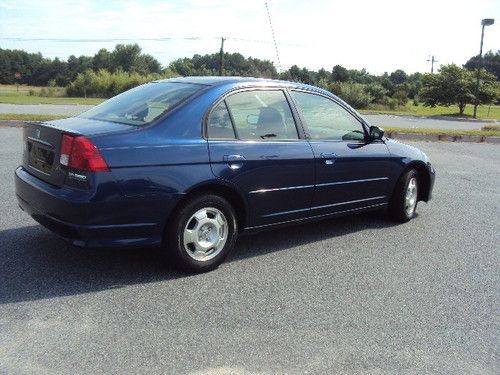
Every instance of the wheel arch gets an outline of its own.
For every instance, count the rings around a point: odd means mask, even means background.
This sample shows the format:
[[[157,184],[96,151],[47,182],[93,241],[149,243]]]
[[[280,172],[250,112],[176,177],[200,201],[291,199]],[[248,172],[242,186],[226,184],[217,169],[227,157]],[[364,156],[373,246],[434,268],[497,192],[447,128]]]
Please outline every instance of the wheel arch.
[[[422,161],[415,160],[408,163],[404,170],[402,171],[401,176],[405,173],[410,169],[415,169],[420,177],[418,187],[419,187],[418,192],[418,201],[422,201],[427,202],[429,199],[431,184],[431,176],[426,164]]]
[[[248,210],[246,202],[242,195],[237,188],[221,180],[219,181],[211,181],[196,185],[187,190],[181,199],[176,204],[173,208],[170,214],[165,221],[164,230],[169,226],[181,206],[192,197],[196,195],[211,194],[215,194],[220,196],[228,201],[235,211],[238,224],[238,231],[241,232],[245,226],[247,219]]]

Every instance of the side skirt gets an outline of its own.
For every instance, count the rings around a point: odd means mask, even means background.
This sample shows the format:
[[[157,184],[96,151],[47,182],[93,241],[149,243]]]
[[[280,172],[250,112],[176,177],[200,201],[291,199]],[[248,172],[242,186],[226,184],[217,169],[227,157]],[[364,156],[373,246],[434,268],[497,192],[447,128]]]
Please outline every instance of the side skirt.
[[[278,226],[283,226],[297,224],[324,219],[332,217],[345,215],[361,211],[369,211],[379,209],[389,204],[386,201],[385,203],[381,203],[362,207],[334,212],[325,214],[310,216],[303,218],[285,221],[268,224],[257,226],[249,227],[245,227],[242,234],[248,234],[259,231]]]

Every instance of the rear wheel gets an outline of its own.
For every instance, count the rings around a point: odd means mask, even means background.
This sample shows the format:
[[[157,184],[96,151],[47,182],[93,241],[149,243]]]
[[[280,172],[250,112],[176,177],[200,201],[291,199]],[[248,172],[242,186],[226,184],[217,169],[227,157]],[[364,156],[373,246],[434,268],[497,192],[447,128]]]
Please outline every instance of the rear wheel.
[[[219,266],[234,246],[236,240],[237,226],[236,215],[231,205],[224,199],[217,195],[208,194],[195,196],[181,206],[171,221],[166,233],[165,250],[170,258],[178,268],[190,272],[204,272],[209,271]]]
[[[401,222],[406,222],[410,220],[415,216],[418,199],[418,185],[419,187],[418,172],[414,169],[408,169],[399,179],[389,203],[389,215],[393,220]]]

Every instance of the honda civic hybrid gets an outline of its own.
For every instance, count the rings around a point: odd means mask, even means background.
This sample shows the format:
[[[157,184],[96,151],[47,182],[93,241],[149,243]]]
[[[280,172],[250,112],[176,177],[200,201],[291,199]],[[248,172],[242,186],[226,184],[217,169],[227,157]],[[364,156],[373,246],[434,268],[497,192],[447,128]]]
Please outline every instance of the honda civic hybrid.
[[[286,224],[298,223],[368,210],[381,209],[393,220],[405,222],[414,218],[418,201],[428,201],[431,197],[435,173],[427,156],[420,149],[386,138],[382,128],[372,126],[349,105],[328,91],[305,84],[274,80],[234,77],[187,77],[156,81],[139,86],[112,98],[76,117],[52,121],[29,123],[23,130],[23,163],[15,171],[16,193],[19,206],[41,224],[78,247],[159,247],[175,266],[191,272],[202,272],[216,268],[234,247],[238,235]]]

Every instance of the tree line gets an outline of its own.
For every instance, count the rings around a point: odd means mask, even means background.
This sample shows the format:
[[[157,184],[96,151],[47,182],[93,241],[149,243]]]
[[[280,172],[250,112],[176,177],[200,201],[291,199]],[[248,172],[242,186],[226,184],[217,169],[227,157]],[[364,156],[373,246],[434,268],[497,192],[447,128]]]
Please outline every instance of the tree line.
[[[475,80],[474,76],[478,62],[478,56],[471,57],[462,67],[453,64],[441,67],[439,74],[419,73],[408,74],[402,69],[376,76],[363,69],[350,69],[335,64],[331,70],[321,69],[315,71],[295,65],[284,71],[278,72],[272,61],[243,56],[239,53],[225,53],[223,57],[223,75],[263,77],[297,81],[318,86],[337,94],[356,108],[365,108],[371,105],[379,105],[394,109],[398,106],[405,106],[410,99],[416,104],[421,102],[428,106],[457,104],[462,114],[466,104],[473,103],[475,96]],[[144,54],[138,44],[117,44],[112,52],[102,48],[93,56],[70,56],[67,61],[45,58],[39,53],[30,53],[20,50],[0,49],[0,83],[12,84],[16,83],[41,86],[59,86],[66,87],[66,93],[71,96],[86,96],[109,97],[142,83],[155,79],[182,76],[218,75],[221,56],[217,53],[201,55],[197,54],[190,58],[178,58],[164,68],[152,55]],[[500,52],[487,52],[483,58],[480,93],[481,103],[490,103],[498,99],[500,72]],[[20,77],[16,79],[16,73],[20,73]]]
[[[161,64],[151,55],[143,54],[138,44],[117,44],[112,52],[102,48],[93,56],[77,56],[71,55],[66,62],[57,58],[52,59],[44,57],[41,53],[31,53],[21,50],[0,49],[0,84],[12,84],[17,83],[38,86],[48,86],[51,81],[55,85],[63,87],[68,85],[71,81],[75,80],[78,74],[91,70],[96,72],[100,70],[106,70],[112,73],[119,71],[132,72],[143,75],[152,74],[160,74],[162,70]]]

